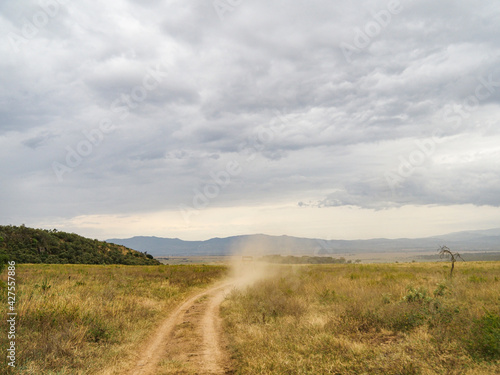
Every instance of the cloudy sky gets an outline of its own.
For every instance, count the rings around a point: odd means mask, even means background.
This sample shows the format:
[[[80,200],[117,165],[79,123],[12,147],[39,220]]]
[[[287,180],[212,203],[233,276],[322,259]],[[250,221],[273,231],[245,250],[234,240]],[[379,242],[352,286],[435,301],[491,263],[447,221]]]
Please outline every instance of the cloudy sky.
[[[253,233],[327,238],[416,237],[462,230],[500,227],[500,4],[492,1],[452,0],[289,1],[267,0],[208,0],[178,1],[113,0],[107,1],[23,0],[0,3],[0,223],[65,230],[100,239],[141,235],[198,239]]]

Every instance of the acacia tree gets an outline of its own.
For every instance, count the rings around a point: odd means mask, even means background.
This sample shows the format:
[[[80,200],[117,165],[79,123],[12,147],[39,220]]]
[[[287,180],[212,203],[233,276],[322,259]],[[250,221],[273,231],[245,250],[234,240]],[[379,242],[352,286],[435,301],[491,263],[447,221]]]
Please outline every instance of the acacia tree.
[[[445,258],[449,258],[452,263],[451,269],[450,272],[450,277],[451,279],[454,268],[454,264],[457,260],[458,259],[462,259],[463,262],[464,260],[460,255],[458,252],[452,253],[450,249],[446,246],[441,246],[438,250],[441,259]]]

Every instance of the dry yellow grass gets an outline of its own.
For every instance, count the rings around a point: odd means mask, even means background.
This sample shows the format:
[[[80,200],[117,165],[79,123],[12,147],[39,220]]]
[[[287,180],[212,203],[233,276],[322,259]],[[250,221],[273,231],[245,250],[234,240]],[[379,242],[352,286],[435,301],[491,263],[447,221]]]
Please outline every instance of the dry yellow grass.
[[[500,374],[500,262],[457,263],[453,280],[448,279],[450,265],[445,263],[349,265],[275,266],[262,272],[267,277],[249,287],[233,291],[222,305],[222,312],[233,358],[238,374]],[[17,307],[18,314],[17,367],[13,374],[123,374],[136,363],[140,343],[153,332],[153,327],[191,293],[204,288],[227,273],[223,266],[95,266],[73,265],[17,265]],[[165,359],[159,366],[171,372],[182,371],[183,365]],[[6,293],[2,293],[0,312],[6,317]],[[0,336],[0,346],[5,347],[7,339],[5,334]],[[0,324],[1,332],[8,332],[4,318]],[[254,268],[251,273],[259,269],[253,265],[242,266]],[[3,357],[2,370],[8,368]]]
[[[17,265],[17,310],[18,314],[17,337],[17,368],[10,373],[22,374],[82,374],[117,373],[131,366],[136,359],[134,355],[139,350],[138,346],[151,332],[156,323],[166,316],[171,309],[191,292],[204,287],[226,274],[226,267],[194,265],[186,266],[114,266],[62,265]],[[0,328],[0,346],[5,349],[7,342],[7,330],[6,319],[1,319]],[[0,303],[0,312],[5,318],[7,307],[6,293],[2,292]],[[1,369],[10,374],[4,355],[0,362]],[[5,281],[5,271],[1,278]]]
[[[470,262],[456,264],[453,280],[448,279],[450,264],[437,263],[301,266],[277,266],[274,276],[261,281],[244,290],[234,291],[221,307],[239,374],[500,374],[500,262]]]

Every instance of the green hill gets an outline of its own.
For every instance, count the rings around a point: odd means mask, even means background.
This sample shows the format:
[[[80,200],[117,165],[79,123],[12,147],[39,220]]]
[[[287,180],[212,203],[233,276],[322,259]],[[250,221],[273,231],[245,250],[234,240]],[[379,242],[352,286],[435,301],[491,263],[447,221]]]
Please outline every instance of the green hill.
[[[137,265],[156,265],[161,264],[149,254],[136,251],[123,246],[86,238],[73,233],[68,233],[60,231],[28,228],[23,225],[19,227],[10,226],[0,226],[0,262],[13,261],[17,263],[84,264],[114,264]]]

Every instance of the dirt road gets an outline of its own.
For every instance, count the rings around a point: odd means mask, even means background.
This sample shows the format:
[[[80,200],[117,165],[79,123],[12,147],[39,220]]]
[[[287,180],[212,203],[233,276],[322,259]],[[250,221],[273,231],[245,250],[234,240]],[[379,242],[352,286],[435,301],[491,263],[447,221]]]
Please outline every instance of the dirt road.
[[[144,345],[137,364],[130,370],[129,375],[191,374],[232,374],[231,364],[226,350],[221,328],[221,321],[218,313],[220,304],[233,286],[232,282],[227,281],[215,285],[189,298],[179,306],[164,320],[150,339]]]

